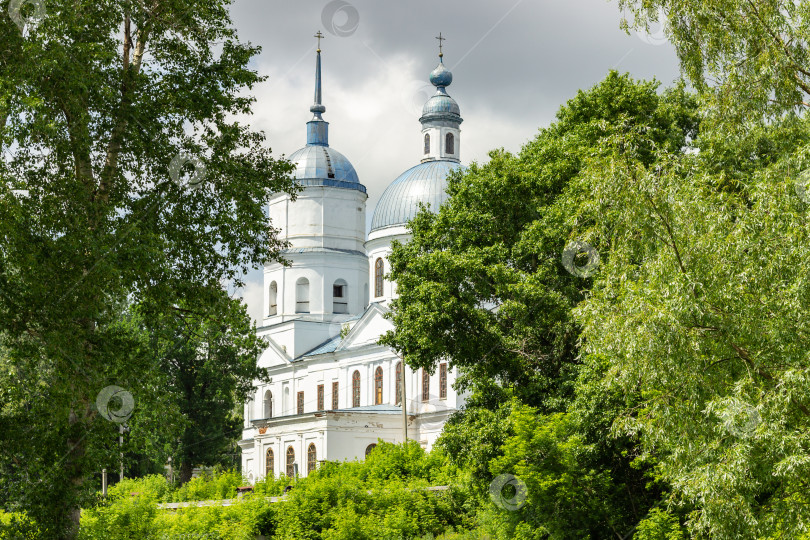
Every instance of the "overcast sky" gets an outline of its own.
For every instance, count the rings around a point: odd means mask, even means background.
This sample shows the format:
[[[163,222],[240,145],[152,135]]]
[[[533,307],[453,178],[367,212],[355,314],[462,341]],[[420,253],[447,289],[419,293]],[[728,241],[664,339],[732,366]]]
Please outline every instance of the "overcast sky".
[[[448,39],[444,43],[445,63],[455,77],[447,92],[459,102],[462,117],[461,162],[485,162],[489,151],[499,147],[515,153],[554,119],[555,111],[578,91],[596,85],[611,69],[670,85],[679,75],[674,49],[663,39],[659,28],[650,28],[650,34],[628,36],[619,26],[622,15],[615,1],[595,0],[314,0],[235,0],[231,13],[241,39],[263,47],[254,67],[269,78],[255,89],[257,101],[251,122],[254,128],[265,132],[275,155],[288,155],[305,145],[305,125],[313,99],[316,31],[321,30],[327,38],[322,41],[324,117],[330,124],[330,145],[348,157],[368,191],[367,216],[369,223],[377,201],[387,185],[421,159],[420,108],[434,90],[427,78],[438,62],[438,32]],[[250,274],[243,294],[252,315],[260,324],[262,275],[258,269]]]

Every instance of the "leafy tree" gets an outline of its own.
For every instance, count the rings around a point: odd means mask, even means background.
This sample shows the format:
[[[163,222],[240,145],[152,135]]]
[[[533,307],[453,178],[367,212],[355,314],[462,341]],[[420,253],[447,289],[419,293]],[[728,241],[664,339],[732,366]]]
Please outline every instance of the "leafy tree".
[[[250,112],[252,86],[263,79],[248,65],[259,49],[239,42],[228,15],[228,1],[171,0],[162,2],[54,0],[45,3],[46,17],[22,33],[5,9],[0,17],[0,145],[6,157],[0,164],[0,328],[9,359],[0,376],[0,445],[3,449],[3,505],[10,510],[24,510],[50,538],[73,538],[77,533],[79,508],[89,491],[87,479],[117,453],[116,424],[102,418],[94,405],[101,389],[116,384],[132,394],[138,411],[162,405],[159,389],[151,382],[153,362],[139,347],[140,337],[121,320],[128,304],[136,302],[143,317],[164,317],[182,303],[209,304],[225,279],[238,284],[247,269],[277,257],[281,246],[275,230],[267,227],[263,209],[272,191],[293,190],[289,163],[273,160],[262,136],[234,119]]]
[[[592,195],[583,184],[569,185],[605,137],[641,129],[645,132],[636,142],[640,158],[651,164],[659,146],[677,152],[698,129],[694,101],[680,86],[661,95],[656,94],[657,83],[636,81],[612,71],[605,80],[587,92],[581,92],[557,113],[558,122],[545,129],[516,156],[498,150],[485,166],[473,164],[466,174],[457,173],[449,179],[450,200],[435,214],[421,211],[409,226],[414,238],[406,245],[396,246],[391,256],[391,278],[397,281],[399,298],[393,301],[393,320],[397,328],[382,340],[401,352],[409,366],[433,369],[441,358],[462,369],[461,388],[476,384],[511,387],[522,401],[547,411],[563,409],[572,395],[578,330],[569,313],[583,297],[589,281],[569,274],[559,261],[573,230],[567,218],[577,207],[592,205]],[[493,406],[502,398],[495,392],[489,404]]]
[[[466,175],[455,174],[449,181],[450,200],[435,214],[421,212],[410,224],[414,239],[393,251],[391,277],[397,281],[399,298],[394,301],[393,319],[397,329],[384,339],[402,352],[409,365],[431,369],[442,358],[461,370],[460,386],[473,390],[465,410],[450,421],[440,442],[459,468],[472,473],[474,493],[486,498],[490,482],[500,473],[517,474],[515,467],[532,467],[535,451],[532,432],[569,453],[557,467],[548,461],[537,465],[550,483],[556,474],[573,482],[569,489],[542,489],[545,480],[532,483],[537,499],[533,522],[523,514],[499,513],[494,518],[503,536],[533,537],[526,530],[544,531],[554,537],[609,534],[611,527],[628,532],[661,498],[666,487],[650,481],[651,462],[639,462],[634,436],[609,437],[612,420],[634,402],[635,392],[618,395],[589,382],[602,380],[594,365],[580,366],[578,341],[582,330],[573,318],[573,309],[587,297],[592,281],[570,274],[560,259],[570,240],[588,240],[606,257],[611,244],[609,199],[597,198],[584,174],[610,150],[601,142],[619,138],[628,142],[623,150],[653,169],[662,154],[680,152],[698,133],[697,103],[681,84],[659,95],[656,82],[640,82],[613,72],[591,90],[579,92],[557,115],[558,121],[525,146],[518,157],[495,151],[488,165],[472,165]],[[571,496],[572,485],[588,485],[596,500]],[[524,405],[536,407],[539,419],[529,421]],[[555,507],[554,516],[543,512]],[[587,388],[580,396],[577,385]]]
[[[165,387],[171,395],[171,401],[178,409],[178,423],[173,431],[169,425],[155,426],[149,425],[141,437],[149,437],[152,430],[161,430],[177,436],[178,442],[170,451],[178,470],[181,484],[190,481],[194,466],[224,464],[223,459],[242,427],[241,406],[250,395],[254,379],[267,379],[266,369],[257,367],[257,359],[266,344],[255,335],[255,327],[241,302],[230,299],[225,292],[220,290],[220,300],[212,306],[191,306],[186,304],[165,318],[144,321],[156,358],[160,359],[157,367],[165,377]]]
[[[616,141],[606,144],[615,150],[586,173],[598,201],[611,201],[610,207],[612,240],[610,259],[604,264],[591,296],[577,308],[587,352],[606,358],[609,366],[601,383],[616,392],[640,392],[641,402],[621,414],[613,425],[617,432],[638,434],[645,453],[657,460],[660,477],[671,484],[681,503],[695,506],[688,523],[693,534],[722,538],[797,537],[810,523],[803,487],[807,474],[808,432],[806,319],[810,296],[802,268],[807,262],[808,208],[800,195],[807,177],[790,172],[809,167],[808,120],[803,120],[805,136],[793,139],[793,148],[778,142],[798,130],[794,118],[784,124],[762,129],[763,136],[770,132],[774,141],[760,165],[738,179],[735,191],[715,191],[724,170],[707,164],[701,155],[679,154],[661,158],[665,165],[652,170],[618,149],[627,145]]]
[[[680,59],[682,68],[693,84],[707,100],[708,109],[720,113],[724,129],[743,134],[749,121],[804,109],[810,104],[810,52],[808,45],[810,38],[810,4],[791,0],[619,0],[618,4],[632,16],[632,20],[624,22],[625,27],[648,28],[654,23],[662,24]]]

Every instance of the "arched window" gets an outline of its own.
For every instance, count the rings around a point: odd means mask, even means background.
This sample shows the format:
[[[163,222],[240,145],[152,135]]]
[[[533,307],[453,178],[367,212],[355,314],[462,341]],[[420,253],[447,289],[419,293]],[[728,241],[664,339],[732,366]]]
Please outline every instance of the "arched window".
[[[268,315],[277,315],[277,301],[278,291],[277,284],[274,280],[270,285],[269,290],[269,306]]]
[[[396,365],[396,377],[395,381],[396,389],[395,394],[396,392],[396,403],[398,406],[401,402],[402,390],[402,362],[398,362]]]
[[[447,363],[441,363],[439,367],[440,379],[439,384],[440,386],[439,391],[439,395],[440,399],[447,399],[447,390],[448,378]]]
[[[445,150],[446,154],[454,154],[455,152],[454,136],[451,132],[446,134],[445,145],[446,149]]]
[[[264,418],[272,418],[272,394],[270,390],[266,390],[264,397]]]
[[[333,313],[338,314],[348,314],[348,304],[347,283],[343,280],[337,280],[333,286]]]
[[[305,278],[300,278],[296,284],[296,313],[310,313],[309,290],[309,281]]]
[[[377,445],[375,444],[377,443],[373,443],[368,445],[365,451],[365,457],[367,458]]]
[[[288,446],[286,453],[286,475],[289,479],[295,476],[295,470],[294,466],[295,460],[295,452],[292,446]]]
[[[307,476],[315,470],[317,461],[316,456],[316,450],[315,446],[312,442],[308,447],[307,456]]]
[[[360,407],[360,375],[359,371],[354,371],[352,378],[352,407]]]
[[[269,479],[274,477],[274,454],[272,448],[268,448],[266,452],[266,471],[265,478]]]
[[[425,134],[424,141],[424,154],[429,154],[430,152],[430,136],[429,134]]]
[[[381,367],[377,367],[375,371],[375,405],[379,405],[383,403],[383,371]]]
[[[379,297],[383,296],[384,272],[384,263],[382,258],[378,258],[375,263],[375,297]]]

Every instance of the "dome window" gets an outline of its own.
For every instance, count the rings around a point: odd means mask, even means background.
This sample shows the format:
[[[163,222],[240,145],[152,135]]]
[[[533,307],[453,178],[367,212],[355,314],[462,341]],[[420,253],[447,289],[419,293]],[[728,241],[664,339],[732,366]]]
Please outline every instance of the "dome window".
[[[375,263],[375,297],[383,297],[384,272],[384,263],[382,258],[378,258]]]
[[[455,146],[454,135],[451,133],[447,133],[445,139],[446,154],[450,154],[451,155],[455,153]]]
[[[347,285],[344,280],[337,280],[333,286],[333,313],[338,314],[348,314],[348,304]]]
[[[309,281],[305,278],[300,278],[296,284],[296,313],[310,313],[309,290]]]
[[[426,155],[430,153],[430,136],[429,134],[425,134],[424,141],[424,154],[427,154]]]

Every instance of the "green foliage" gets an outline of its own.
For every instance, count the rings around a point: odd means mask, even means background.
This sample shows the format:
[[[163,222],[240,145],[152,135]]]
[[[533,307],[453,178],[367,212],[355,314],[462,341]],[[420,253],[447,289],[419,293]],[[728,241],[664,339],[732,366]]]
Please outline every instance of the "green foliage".
[[[195,478],[193,478],[172,493],[171,500],[176,502],[185,501],[197,501],[219,499],[227,499],[236,498],[237,494],[237,488],[246,484],[241,474],[237,471],[232,470],[215,474],[205,473]]]
[[[23,34],[3,8],[0,21],[0,184],[0,337],[7,352],[0,361],[0,495],[4,510],[22,511],[36,521],[48,538],[75,538],[80,506],[92,502],[93,476],[104,467],[116,469],[117,424],[101,418],[95,406],[96,396],[106,386],[117,385],[133,394],[141,433],[160,433],[164,425],[179,421],[171,396],[166,396],[156,359],[131,321],[133,302],[146,320],[166,320],[183,306],[202,313],[218,304],[224,281],[239,284],[249,269],[278,258],[283,245],[274,228],[268,228],[264,208],[274,191],[295,192],[288,162],[273,160],[263,135],[234,119],[251,114],[252,88],[264,79],[250,66],[258,48],[240,42],[229,17],[229,0],[168,0],[155,5],[129,1],[48,0],[42,23]],[[170,164],[183,153],[206,165],[199,189],[188,189],[191,166],[184,166],[175,182]],[[138,452],[152,456],[167,452],[163,439],[150,446],[146,441]],[[231,330],[253,333],[242,326]]]
[[[244,481],[237,473],[230,471],[193,479],[181,488],[172,491],[163,477],[156,476],[135,480],[126,480],[112,487],[108,499],[82,513],[81,539],[182,538],[253,539],[258,534],[280,539],[363,539],[414,538],[426,535],[438,535],[458,527],[465,519],[461,508],[466,494],[456,490],[434,492],[424,490],[428,486],[444,485],[457,474],[440,452],[427,453],[413,440],[407,446],[381,442],[364,462],[326,463],[307,477],[290,481],[284,478],[257,483],[253,491],[228,508],[221,505],[180,509],[176,511],[157,510],[159,502],[214,500],[235,497],[235,488]],[[271,503],[265,498],[279,495],[286,485],[293,485],[292,489],[281,502]]]
[[[573,310],[587,298],[594,279],[573,276],[561,265],[561,255],[570,240],[587,240],[607,257],[612,241],[612,199],[595,195],[590,172],[615,152],[606,141],[625,140],[624,152],[651,169],[660,166],[663,156],[678,152],[700,134],[696,100],[679,85],[659,93],[657,83],[638,81],[612,71],[601,83],[570,100],[558,113],[557,122],[545,129],[516,156],[494,151],[487,165],[472,165],[467,173],[451,176],[448,191],[453,197],[435,214],[422,211],[410,224],[414,238],[405,246],[396,246],[390,258],[399,293],[392,316],[396,329],[383,340],[400,351],[411,366],[433,369],[438,361],[447,360],[462,373],[458,387],[472,389],[466,409],[450,420],[439,443],[464,475],[461,481],[485,508],[479,519],[497,537],[597,538],[628,533],[660,500],[667,486],[651,477],[654,459],[640,460],[633,433],[610,434],[613,419],[640,399],[634,390],[610,391],[600,384],[607,367],[580,362],[581,331]],[[488,502],[490,481],[500,474],[526,475],[530,493],[527,506],[519,512],[507,512]]]
[[[522,401],[547,411],[563,410],[573,391],[578,330],[569,312],[584,296],[587,281],[571,275],[559,264],[562,253],[571,236],[570,209],[589,204],[592,198],[587,186],[571,182],[599,147],[599,141],[619,134],[644,131],[635,144],[638,153],[646,163],[655,160],[655,149],[679,150],[698,131],[694,99],[678,87],[658,95],[656,82],[640,82],[614,72],[588,92],[581,92],[558,112],[558,122],[545,129],[516,156],[500,151],[493,152],[487,165],[472,164],[467,174],[456,173],[449,180],[448,193],[453,197],[435,214],[423,211],[409,224],[414,238],[406,245],[397,245],[391,255],[391,278],[397,281],[399,297],[393,301],[393,319],[397,329],[382,340],[402,353],[408,365],[432,370],[443,358],[462,370],[459,388],[482,385],[479,396],[493,396],[485,406],[501,401],[498,392],[491,393],[493,380],[514,391]],[[587,223],[601,216],[582,216]]]
[[[665,166],[653,171],[619,150],[588,172],[597,200],[612,202],[601,210],[613,216],[611,253],[589,298],[578,307],[587,352],[606,358],[609,366],[601,383],[615,393],[640,392],[641,402],[619,414],[614,423],[615,432],[639,435],[644,450],[657,461],[660,477],[672,484],[681,503],[695,506],[688,523],[692,533],[719,538],[756,538],[777,535],[798,536],[810,523],[801,486],[807,473],[808,417],[805,399],[809,392],[805,343],[807,308],[810,303],[806,276],[799,270],[809,263],[807,206],[796,193],[797,171],[809,166],[806,136],[794,139],[794,148],[782,144],[782,153],[740,179],[737,190],[718,192],[712,189],[722,172],[705,166],[701,155],[669,155]],[[761,130],[783,141],[782,125]],[[785,129],[795,132],[795,120],[788,120]]]
[[[643,29],[655,22],[661,22],[680,59],[682,69],[701,93],[711,114],[721,120],[725,133],[744,133],[750,126],[749,121],[757,122],[766,115],[772,117],[807,107],[810,90],[810,56],[808,46],[810,39],[810,4],[788,0],[752,1],[746,0],[619,0],[620,9],[629,9],[634,19],[623,24]]]
[[[633,536],[633,540],[685,540],[687,537],[680,524],[677,518],[668,512],[654,507],[650,512],[646,518],[639,523]]]

